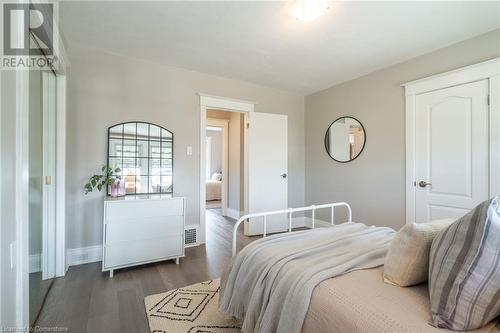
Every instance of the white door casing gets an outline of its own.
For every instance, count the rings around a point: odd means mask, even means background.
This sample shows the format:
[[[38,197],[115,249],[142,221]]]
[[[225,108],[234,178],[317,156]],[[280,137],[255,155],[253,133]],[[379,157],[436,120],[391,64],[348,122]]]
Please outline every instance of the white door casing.
[[[488,89],[488,79],[421,94],[416,97],[416,126],[415,163],[416,199],[415,222],[425,222],[436,219],[462,216],[477,205],[488,198],[488,139],[488,107],[487,103]]]
[[[406,223],[421,222],[424,216],[421,203],[429,204],[433,207],[427,207],[427,218],[435,218],[460,215],[482,197],[487,198],[500,194],[500,174],[497,170],[500,166],[500,58],[495,58],[490,60],[403,84],[406,102],[406,125]],[[439,127],[443,127],[445,132],[450,127],[457,127],[452,134],[452,142],[438,139],[443,136]],[[426,103],[431,104],[434,110],[424,112],[427,116],[427,124],[417,112]],[[458,136],[460,124],[463,132],[466,127],[470,118],[468,135]],[[462,178],[458,183],[452,184],[452,180],[468,173],[470,179]],[[421,180],[434,184],[423,188],[418,185]],[[486,149],[486,166],[479,156]],[[486,186],[483,178],[478,173],[481,168],[486,175]],[[418,122],[423,123],[428,132],[417,127]],[[446,194],[456,202],[445,202]],[[421,142],[422,137],[432,146],[426,146]],[[440,155],[439,151],[446,151],[447,159]],[[481,110],[486,105],[486,110],[475,114],[476,110]],[[463,146],[468,143],[471,147],[468,151]],[[475,141],[483,139],[482,147]],[[451,113],[451,109],[459,110],[457,113]],[[470,92],[464,94],[464,89],[470,89]],[[450,170],[450,165],[459,166]],[[439,173],[445,177],[437,178]],[[470,111],[467,111],[467,99]],[[443,94],[450,94],[447,99]],[[439,103],[438,98],[445,99]],[[433,181],[424,177],[432,177]],[[486,187],[486,196],[483,195]],[[483,132],[479,133],[479,127]]]
[[[261,113],[252,113],[249,117],[248,152],[248,213],[257,213],[284,209],[288,207],[288,141],[287,125],[288,117],[284,115]],[[288,220],[286,215],[267,217],[267,232],[285,231],[288,227]],[[245,235],[261,234],[264,226],[260,223],[247,223],[245,225]]]
[[[222,110],[232,112],[237,112],[245,114],[245,122],[248,114],[254,114],[255,102],[241,100],[199,93],[200,101],[200,139],[199,143],[200,147],[199,154],[200,171],[199,176],[200,195],[199,206],[199,232],[197,238],[197,242],[200,244],[205,243],[206,237],[206,214],[205,216],[206,203],[204,199],[206,197],[205,178],[205,157],[206,159],[205,143],[207,119],[206,118],[208,109]],[[244,169],[244,176],[245,180],[244,184],[245,200],[245,205],[248,199],[248,178],[247,180],[248,161],[247,150],[245,146],[244,155],[245,162]],[[247,140],[245,136],[245,144],[247,144]]]

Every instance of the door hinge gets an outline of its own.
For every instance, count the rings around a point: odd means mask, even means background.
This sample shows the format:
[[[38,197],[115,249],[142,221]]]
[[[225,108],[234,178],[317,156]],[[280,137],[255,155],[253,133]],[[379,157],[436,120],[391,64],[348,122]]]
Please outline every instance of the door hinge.
[[[248,122],[246,125],[247,130],[248,129],[250,128],[250,124]]]
[[[45,176],[45,184],[47,185],[51,185],[51,176]]]
[[[487,95],[487,105],[490,106],[490,95]]]

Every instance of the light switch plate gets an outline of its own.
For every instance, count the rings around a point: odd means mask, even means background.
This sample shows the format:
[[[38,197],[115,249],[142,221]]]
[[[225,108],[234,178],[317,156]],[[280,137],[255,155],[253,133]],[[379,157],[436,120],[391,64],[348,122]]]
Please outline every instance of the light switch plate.
[[[192,146],[188,146],[187,149],[187,155],[190,156],[194,153],[193,152]]]

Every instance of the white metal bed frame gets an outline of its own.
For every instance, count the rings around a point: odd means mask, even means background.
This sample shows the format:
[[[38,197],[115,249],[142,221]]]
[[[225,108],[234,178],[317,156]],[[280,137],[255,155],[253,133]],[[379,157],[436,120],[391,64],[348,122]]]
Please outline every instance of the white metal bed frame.
[[[314,205],[303,207],[296,208],[292,208],[281,210],[258,213],[248,214],[241,217],[236,223],[233,228],[232,245],[232,256],[236,255],[237,235],[237,231],[240,224],[246,220],[250,223],[253,223],[260,220],[249,221],[250,218],[263,217],[263,237],[266,237],[267,231],[267,216],[274,215],[284,214],[288,214],[288,232],[292,232],[292,214],[299,212],[312,211],[312,229],[316,228],[315,227],[315,210],[320,209],[331,208],[331,225],[334,225],[335,214],[334,210],[336,206],[337,207],[343,206],[347,207],[348,213],[348,222],[352,222],[352,210],[349,204],[345,202],[337,202],[339,203],[334,203],[319,205]]]

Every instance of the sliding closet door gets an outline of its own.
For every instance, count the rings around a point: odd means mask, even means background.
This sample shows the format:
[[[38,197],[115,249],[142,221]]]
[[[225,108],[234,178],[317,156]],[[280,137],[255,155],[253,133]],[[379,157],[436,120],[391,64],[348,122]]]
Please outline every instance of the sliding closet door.
[[[29,302],[30,324],[34,323],[50,285],[50,281],[43,281],[42,276],[42,269],[41,265],[42,261],[43,233],[43,123],[42,82],[42,76],[40,71],[31,71],[29,75],[29,89],[30,93],[29,104],[29,215]]]
[[[30,325],[33,325],[51,285],[52,279],[55,275],[55,190],[56,132],[56,87],[55,76],[52,72],[31,71],[29,75],[29,88],[30,94],[29,105],[29,236],[29,307]]]
[[[487,102],[488,90],[488,79],[417,95],[416,100],[416,173],[416,214],[415,218],[416,222],[424,222],[435,219],[460,217],[481,202],[488,198],[489,187],[489,137],[488,106]]]
[[[43,205],[44,209],[43,216],[43,255],[42,278],[46,279],[55,277],[55,229],[56,207],[56,187],[55,185],[56,173],[56,76],[51,72],[42,72],[42,79],[43,107],[43,173],[44,177],[43,182]]]

